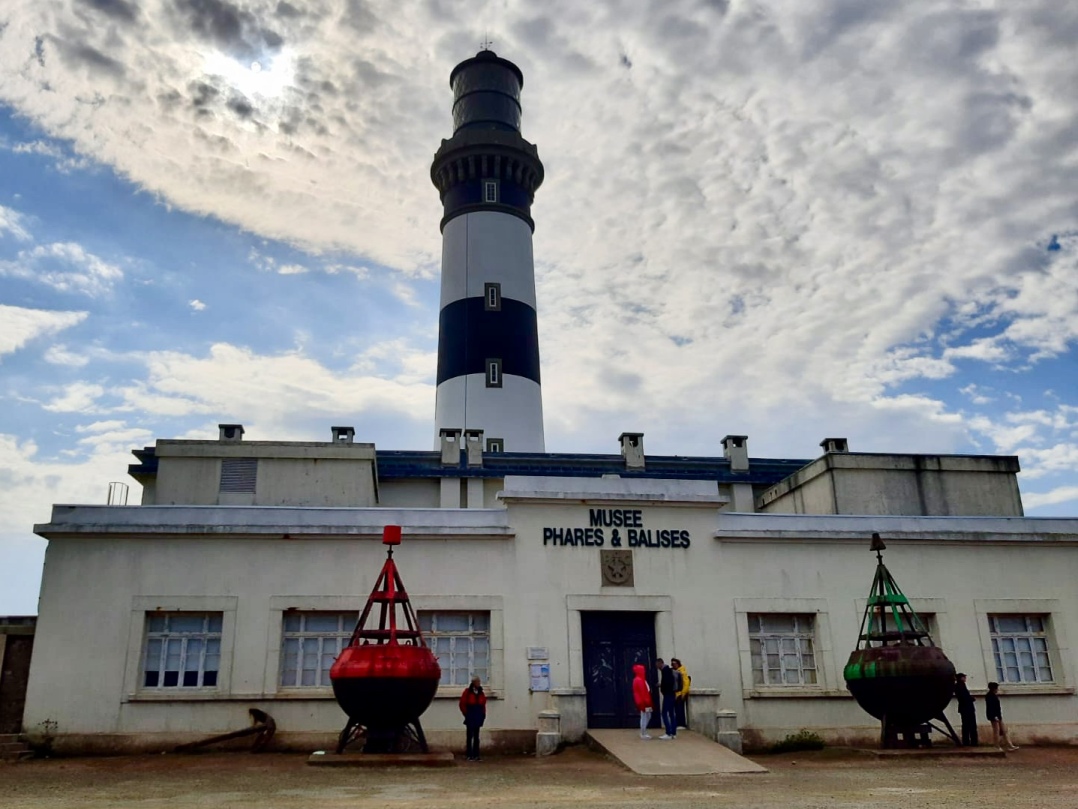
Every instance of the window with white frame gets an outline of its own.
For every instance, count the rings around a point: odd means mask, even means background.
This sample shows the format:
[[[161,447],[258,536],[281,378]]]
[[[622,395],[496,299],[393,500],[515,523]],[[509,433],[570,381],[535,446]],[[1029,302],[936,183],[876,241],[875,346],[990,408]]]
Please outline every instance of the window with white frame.
[[[758,685],[813,685],[817,683],[817,671],[814,647],[815,620],[812,614],[750,613],[748,618],[753,684]]]
[[[183,612],[161,613],[153,612],[146,615],[146,633],[143,658],[143,688],[203,688],[216,687],[219,673],[223,616],[222,612]]]
[[[279,684],[282,688],[301,687],[330,687],[329,671],[342,649],[347,646],[358,619],[356,612],[310,612],[288,611],[283,613]]]
[[[995,614],[988,616],[991,641],[997,679],[1002,683],[1050,683],[1054,681],[1048,646],[1048,615]]]
[[[489,180],[483,182],[484,190],[484,202],[489,203],[494,203],[498,201],[498,182]]]
[[[417,616],[427,646],[433,651],[441,668],[440,685],[467,685],[475,675],[486,684],[490,674],[490,613],[486,611],[420,611]]]

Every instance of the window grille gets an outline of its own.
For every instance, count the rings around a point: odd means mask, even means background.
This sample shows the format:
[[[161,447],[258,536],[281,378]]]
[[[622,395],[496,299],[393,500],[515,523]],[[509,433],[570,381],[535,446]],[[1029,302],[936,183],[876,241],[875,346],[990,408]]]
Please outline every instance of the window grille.
[[[748,615],[753,681],[755,685],[813,685],[817,683],[817,670],[814,651],[814,616],[807,614],[762,613]]]
[[[216,687],[218,678],[223,615],[219,612],[207,613],[186,612],[178,613],[152,613],[146,616],[146,636],[143,660],[143,688],[183,688]]]
[[[347,646],[358,617],[355,612],[306,612],[291,611],[283,613],[281,656],[279,683],[281,687],[321,687],[330,686],[329,671],[343,648]]]
[[[490,612],[420,612],[417,617],[427,645],[434,652],[442,671],[440,685],[467,685],[473,676],[477,676],[486,684],[490,674]]]
[[[998,614],[988,616],[993,654],[998,682],[1004,683],[1053,683],[1053,676],[1048,646],[1047,615],[1016,615]]]
[[[226,458],[221,461],[221,475],[219,491],[230,493],[255,493],[257,474],[257,459],[249,458]]]

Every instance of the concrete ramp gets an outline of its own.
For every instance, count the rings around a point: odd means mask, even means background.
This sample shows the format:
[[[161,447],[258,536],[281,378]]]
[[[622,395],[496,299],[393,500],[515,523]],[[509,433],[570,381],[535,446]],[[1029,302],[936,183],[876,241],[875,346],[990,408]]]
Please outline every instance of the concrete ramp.
[[[661,740],[657,735],[648,740],[642,740],[637,729],[596,729],[587,731],[588,740],[634,772],[643,775],[690,775],[766,773],[767,769],[693,731],[680,730],[674,740]]]

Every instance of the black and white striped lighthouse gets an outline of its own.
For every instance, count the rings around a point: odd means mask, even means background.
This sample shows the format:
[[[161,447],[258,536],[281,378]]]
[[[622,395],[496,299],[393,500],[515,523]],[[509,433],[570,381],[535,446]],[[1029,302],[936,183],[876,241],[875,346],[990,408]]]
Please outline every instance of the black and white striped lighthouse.
[[[520,136],[522,74],[517,66],[486,49],[452,70],[454,134],[437,149],[430,175],[440,194],[444,209],[441,225],[443,239],[436,410],[436,436],[446,429],[483,430],[488,451],[544,452],[544,439],[532,240],[534,225],[529,208],[545,174],[535,146]]]

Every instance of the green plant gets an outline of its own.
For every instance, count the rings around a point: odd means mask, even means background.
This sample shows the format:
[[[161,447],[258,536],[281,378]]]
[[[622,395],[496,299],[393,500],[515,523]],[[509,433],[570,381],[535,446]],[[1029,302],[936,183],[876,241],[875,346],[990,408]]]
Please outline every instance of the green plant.
[[[825,745],[824,740],[816,733],[806,729],[803,729],[794,734],[787,735],[783,740],[772,745],[768,750],[772,753],[782,753],[824,749]]]

